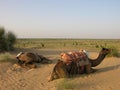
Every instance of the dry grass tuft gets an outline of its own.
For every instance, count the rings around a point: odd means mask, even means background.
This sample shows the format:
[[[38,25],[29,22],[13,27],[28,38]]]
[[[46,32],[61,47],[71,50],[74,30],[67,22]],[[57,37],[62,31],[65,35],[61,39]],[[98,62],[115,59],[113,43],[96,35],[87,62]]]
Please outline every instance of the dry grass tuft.
[[[0,62],[7,62],[11,60],[12,60],[11,55],[11,54],[7,52],[5,53],[1,53],[0,56]]]

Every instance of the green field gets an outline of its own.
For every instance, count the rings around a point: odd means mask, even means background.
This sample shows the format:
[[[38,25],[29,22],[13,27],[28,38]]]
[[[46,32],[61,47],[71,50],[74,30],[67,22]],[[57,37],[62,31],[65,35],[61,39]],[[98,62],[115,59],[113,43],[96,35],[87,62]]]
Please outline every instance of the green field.
[[[92,51],[97,50],[102,47],[113,48],[113,47],[118,49],[120,52],[120,39],[17,39],[17,41],[15,45],[16,48],[26,48],[41,49],[83,49],[90,50]]]

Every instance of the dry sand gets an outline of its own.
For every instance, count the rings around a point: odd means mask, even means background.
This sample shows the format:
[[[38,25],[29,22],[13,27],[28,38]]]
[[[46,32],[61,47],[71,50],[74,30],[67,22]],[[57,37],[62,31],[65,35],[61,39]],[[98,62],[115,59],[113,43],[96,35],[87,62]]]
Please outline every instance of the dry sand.
[[[103,62],[99,65],[93,68],[97,70],[96,72],[88,75],[85,74],[76,76],[76,77],[68,79],[59,79],[49,82],[48,83],[48,78],[56,62],[59,57],[59,54],[64,51],[58,50],[21,50],[21,49],[14,52],[12,52],[14,58],[19,51],[30,51],[38,53],[43,55],[53,60],[53,64],[37,64],[38,68],[34,69],[27,69],[16,66],[15,62],[0,62],[0,90],[120,90],[119,88],[120,86],[120,59],[115,57],[105,58]],[[91,52],[90,55],[91,58],[96,58],[98,54],[99,53]]]

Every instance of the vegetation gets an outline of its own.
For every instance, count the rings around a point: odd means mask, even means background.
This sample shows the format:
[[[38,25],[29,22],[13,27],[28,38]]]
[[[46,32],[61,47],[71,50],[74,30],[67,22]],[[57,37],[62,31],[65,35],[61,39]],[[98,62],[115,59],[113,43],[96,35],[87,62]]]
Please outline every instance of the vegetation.
[[[56,82],[56,86],[57,90],[74,90],[75,86],[74,83],[71,82],[71,80],[63,79],[63,80],[57,83]]]
[[[10,53],[1,53],[0,56],[0,62],[6,62],[12,60],[11,55]]]
[[[110,52],[109,56],[120,57],[120,55],[119,50],[115,47],[110,47],[111,49],[111,54]]]
[[[120,44],[120,40],[118,39],[18,39],[15,45],[16,48],[26,48],[41,49],[64,49],[73,50],[77,50],[84,49],[88,51],[95,51],[99,52],[99,51],[102,47],[111,48],[112,50],[112,52],[110,56],[117,56],[117,57],[119,56],[120,46],[119,46]]]
[[[119,44],[120,46],[120,40],[118,39],[18,39],[16,44],[15,46],[19,48],[25,48],[23,47],[27,48],[31,48],[44,49],[81,49],[94,50],[98,50],[98,48],[105,47],[112,47],[110,46],[116,47],[119,51],[120,49]]]
[[[10,31],[6,33],[4,28],[0,28],[0,52],[13,50],[14,48],[14,46],[16,39],[15,33],[14,35],[11,31],[10,33]]]

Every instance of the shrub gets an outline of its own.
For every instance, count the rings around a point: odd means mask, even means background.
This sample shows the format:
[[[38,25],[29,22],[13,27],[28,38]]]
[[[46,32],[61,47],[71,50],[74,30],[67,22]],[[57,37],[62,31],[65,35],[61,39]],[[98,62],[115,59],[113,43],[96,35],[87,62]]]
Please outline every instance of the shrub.
[[[94,46],[97,48],[99,48],[99,45]]]
[[[71,82],[66,79],[63,80],[57,83],[56,88],[57,86],[57,90],[74,90],[75,85]]]
[[[0,27],[0,38],[2,38],[4,36],[5,32],[4,28]]]
[[[6,44],[7,50],[13,50],[14,49],[13,46],[14,45],[16,41],[16,37],[14,33],[13,35],[13,33],[9,31],[6,35],[6,42],[7,46]]]
[[[110,47],[112,51],[111,52],[108,56],[119,57],[120,57],[120,55],[119,50],[115,47]]]
[[[45,46],[42,42],[41,45],[41,47],[44,47]]]
[[[13,35],[13,33],[9,31],[8,33],[5,33],[5,29],[4,28],[0,28],[0,52],[5,51],[13,50],[15,48],[13,47],[16,41],[16,37],[14,33]]]

